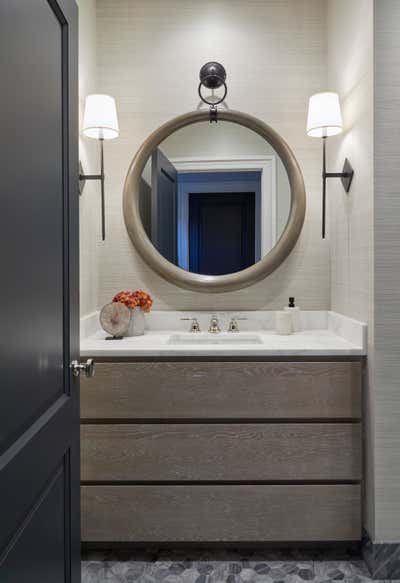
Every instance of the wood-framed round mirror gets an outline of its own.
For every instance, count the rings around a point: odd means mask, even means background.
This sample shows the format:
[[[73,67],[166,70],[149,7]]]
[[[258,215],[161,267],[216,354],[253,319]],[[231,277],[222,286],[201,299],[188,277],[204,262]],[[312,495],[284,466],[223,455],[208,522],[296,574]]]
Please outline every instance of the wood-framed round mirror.
[[[306,199],[303,177],[295,156],[281,136],[261,120],[239,111],[220,109],[218,113],[218,122],[211,124],[208,110],[193,111],[172,119],[153,132],[141,146],[132,161],[125,180],[123,198],[124,219],[129,236],[142,258],[153,270],[172,283],[187,289],[203,292],[225,292],[247,287],[261,280],[274,271],[289,255],[299,237],[305,217]]]

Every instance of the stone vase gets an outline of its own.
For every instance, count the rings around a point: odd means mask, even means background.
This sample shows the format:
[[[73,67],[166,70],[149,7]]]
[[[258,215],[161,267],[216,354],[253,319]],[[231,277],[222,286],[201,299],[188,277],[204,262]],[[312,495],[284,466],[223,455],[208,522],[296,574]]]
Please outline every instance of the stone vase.
[[[144,314],[143,310],[139,307],[134,307],[136,308],[131,309],[131,316],[129,325],[127,331],[125,335],[130,337],[135,336],[139,336],[144,335],[145,322],[144,319]]]

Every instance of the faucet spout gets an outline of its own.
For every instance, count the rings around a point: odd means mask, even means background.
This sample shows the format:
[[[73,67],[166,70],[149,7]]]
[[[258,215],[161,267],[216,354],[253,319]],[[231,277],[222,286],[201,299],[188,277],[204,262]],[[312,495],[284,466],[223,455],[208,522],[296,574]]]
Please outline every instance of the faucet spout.
[[[211,318],[210,322],[209,329],[208,328],[209,333],[218,333],[221,331],[219,325],[218,319],[217,316],[213,315]]]

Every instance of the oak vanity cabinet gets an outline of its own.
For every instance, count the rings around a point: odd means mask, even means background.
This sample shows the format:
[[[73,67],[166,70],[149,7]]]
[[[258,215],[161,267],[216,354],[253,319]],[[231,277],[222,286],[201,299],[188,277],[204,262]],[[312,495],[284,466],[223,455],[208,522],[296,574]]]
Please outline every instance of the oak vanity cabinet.
[[[82,513],[82,538],[85,543],[126,542],[139,543],[219,542],[358,541],[361,535],[361,360],[275,361],[186,361],[125,360],[97,362],[95,378],[81,381]]]

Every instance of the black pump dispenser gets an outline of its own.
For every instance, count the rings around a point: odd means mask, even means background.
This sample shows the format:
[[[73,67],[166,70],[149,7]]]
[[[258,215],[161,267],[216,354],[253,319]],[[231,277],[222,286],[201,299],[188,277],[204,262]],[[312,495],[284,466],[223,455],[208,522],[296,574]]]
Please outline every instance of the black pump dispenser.
[[[289,302],[288,307],[290,308],[294,308],[295,306],[295,297],[289,297]]]

